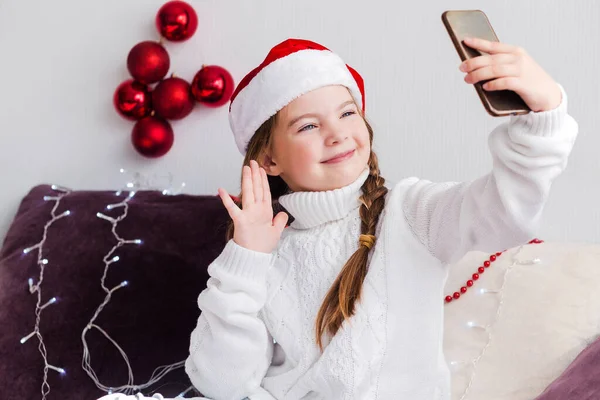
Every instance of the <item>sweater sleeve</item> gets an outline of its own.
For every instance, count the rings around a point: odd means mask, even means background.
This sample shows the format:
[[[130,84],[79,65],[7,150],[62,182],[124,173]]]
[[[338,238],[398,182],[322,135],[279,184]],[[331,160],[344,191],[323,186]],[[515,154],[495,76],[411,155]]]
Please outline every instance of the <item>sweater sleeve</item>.
[[[489,145],[493,160],[493,167],[490,173],[472,182],[464,183],[434,183],[423,180],[412,179],[403,200],[403,212],[413,232],[432,254],[444,262],[451,263],[458,260],[466,253],[473,250],[496,252],[524,243],[534,237],[538,228],[541,215],[553,181],[564,169],[578,132],[578,124],[567,112],[567,97],[561,85],[562,103],[554,110],[514,116],[493,130],[489,137]]]
[[[204,396],[218,400],[239,400],[247,396],[252,397],[263,390],[260,386],[272,359],[273,349],[273,339],[258,314],[265,303],[267,295],[266,274],[273,261],[273,255],[249,250],[238,245],[231,239],[220,255],[208,266],[209,278],[206,289],[199,294],[198,303],[201,313],[196,326],[191,335],[190,346],[190,354],[185,363],[185,369],[192,383]]]

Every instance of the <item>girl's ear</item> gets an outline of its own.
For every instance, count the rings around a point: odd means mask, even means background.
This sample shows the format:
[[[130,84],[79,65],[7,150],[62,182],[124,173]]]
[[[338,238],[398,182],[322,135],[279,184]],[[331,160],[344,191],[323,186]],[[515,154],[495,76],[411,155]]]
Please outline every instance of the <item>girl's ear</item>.
[[[261,166],[265,169],[265,171],[268,175],[275,176],[279,176],[282,172],[278,165],[272,158],[271,153],[264,153],[261,157],[260,162]]]

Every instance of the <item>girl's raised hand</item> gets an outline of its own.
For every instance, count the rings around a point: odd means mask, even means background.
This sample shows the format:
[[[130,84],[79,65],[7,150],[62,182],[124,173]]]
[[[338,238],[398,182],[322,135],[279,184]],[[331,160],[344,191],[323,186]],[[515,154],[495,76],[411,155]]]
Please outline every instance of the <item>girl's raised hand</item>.
[[[490,81],[483,85],[484,90],[492,91],[497,90],[511,90],[519,94],[532,111],[538,112],[551,110],[561,105],[562,95],[558,85],[541,66],[534,61],[523,48],[499,42],[495,42],[477,38],[469,38],[464,40],[466,46],[488,53],[465,61],[460,65],[459,69],[466,73],[465,82],[472,84],[482,81]]]
[[[288,220],[288,215],[284,212],[280,212],[273,219],[273,211],[271,195],[266,173],[255,160],[251,160],[250,167],[244,165],[242,175],[242,208],[240,209],[231,198],[225,189],[219,188],[218,193],[234,224],[234,235],[233,239],[238,245],[254,251],[270,253],[275,249]]]

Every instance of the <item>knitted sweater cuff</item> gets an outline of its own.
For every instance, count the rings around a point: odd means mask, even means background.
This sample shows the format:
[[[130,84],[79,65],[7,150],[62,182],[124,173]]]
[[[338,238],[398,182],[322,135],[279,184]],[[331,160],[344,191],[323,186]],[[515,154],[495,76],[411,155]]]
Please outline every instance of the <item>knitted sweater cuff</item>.
[[[229,240],[219,257],[209,267],[218,269],[222,272],[260,282],[264,282],[266,277],[267,272],[274,259],[273,253],[266,253],[250,250],[240,246],[232,239]]]
[[[559,87],[562,95],[561,103],[554,109],[546,111],[536,112],[531,112],[525,115],[511,116],[511,124],[516,127],[518,127],[520,132],[537,136],[548,137],[556,135],[561,131],[567,118],[567,96],[563,87],[559,83]]]

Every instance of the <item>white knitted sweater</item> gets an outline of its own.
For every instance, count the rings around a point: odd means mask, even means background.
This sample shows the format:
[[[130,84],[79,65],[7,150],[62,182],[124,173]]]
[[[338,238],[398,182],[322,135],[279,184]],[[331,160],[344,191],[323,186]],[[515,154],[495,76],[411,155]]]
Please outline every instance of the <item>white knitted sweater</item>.
[[[447,272],[446,266],[472,250],[495,252],[523,243],[534,236],[552,182],[564,169],[578,130],[576,121],[567,114],[566,96],[563,90],[563,101],[556,110],[511,117],[490,134],[489,146],[493,156],[492,172],[470,183],[434,183],[414,178],[402,180],[391,188],[376,231],[377,241],[370,253],[369,268],[355,314],[332,339],[326,339],[324,353],[320,354],[315,342],[315,317],[326,293],[343,265],[358,248],[361,221],[359,215],[361,187],[368,174],[367,168],[352,184],[339,189],[322,192],[296,192],[280,198],[280,202],[296,219],[284,232],[277,248],[272,254],[251,251],[229,241],[221,254],[209,267],[210,280],[197,300],[202,313],[191,336],[190,355],[186,362],[186,370],[192,382],[205,396],[219,400],[262,399],[382,399],[449,400],[449,372],[442,351],[443,327],[443,290]]]

